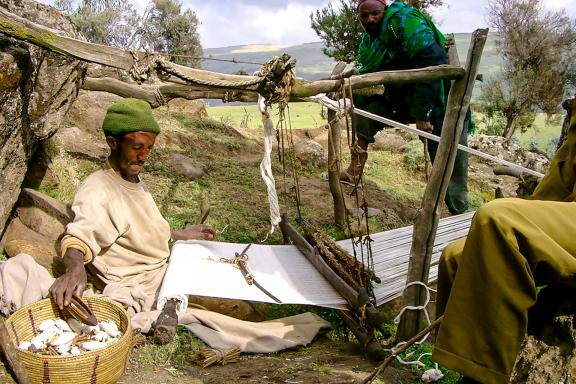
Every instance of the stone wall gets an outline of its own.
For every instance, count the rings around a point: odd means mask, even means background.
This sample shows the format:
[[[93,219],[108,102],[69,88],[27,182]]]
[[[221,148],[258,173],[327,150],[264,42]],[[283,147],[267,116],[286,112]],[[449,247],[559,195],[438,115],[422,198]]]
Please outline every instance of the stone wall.
[[[58,128],[63,117],[76,97],[85,69],[85,64],[21,41],[0,33],[0,233],[3,232],[19,195],[30,164],[34,163],[34,154],[45,140],[53,135]],[[70,20],[52,7],[29,0],[0,0],[0,6],[15,14],[34,22],[56,29],[69,36],[82,39]]]

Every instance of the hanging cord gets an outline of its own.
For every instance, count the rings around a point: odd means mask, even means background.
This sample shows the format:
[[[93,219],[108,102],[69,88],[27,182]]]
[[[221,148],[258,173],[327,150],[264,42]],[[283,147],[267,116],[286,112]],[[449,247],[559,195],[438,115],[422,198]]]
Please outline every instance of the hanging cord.
[[[288,140],[288,151],[289,159],[292,170],[292,174],[295,187],[295,199],[298,217],[301,222],[303,219],[301,209],[300,179],[299,173],[297,169],[296,158],[294,148],[293,132],[291,122],[290,115],[288,112],[288,130],[287,134]],[[284,114],[284,108],[282,108],[280,113],[283,121],[285,121]]]

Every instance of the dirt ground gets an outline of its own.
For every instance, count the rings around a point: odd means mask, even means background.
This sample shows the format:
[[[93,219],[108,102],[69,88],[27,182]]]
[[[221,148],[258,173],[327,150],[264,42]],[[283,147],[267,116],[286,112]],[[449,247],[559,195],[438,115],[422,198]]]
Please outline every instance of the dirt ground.
[[[295,351],[290,351],[274,354],[242,355],[239,362],[223,365],[215,365],[205,368],[194,365],[181,369],[165,366],[148,367],[142,370],[128,369],[125,375],[118,383],[122,384],[152,384],[169,383],[188,384],[253,383],[274,383],[297,384],[315,383],[322,384],[351,384],[360,382],[369,375],[377,364],[364,357],[357,343],[331,341],[326,337],[321,336],[308,347],[303,347]],[[390,367],[385,370],[385,376],[381,379],[377,379],[374,383],[400,384],[417,382],[417,377],[408,370]]]

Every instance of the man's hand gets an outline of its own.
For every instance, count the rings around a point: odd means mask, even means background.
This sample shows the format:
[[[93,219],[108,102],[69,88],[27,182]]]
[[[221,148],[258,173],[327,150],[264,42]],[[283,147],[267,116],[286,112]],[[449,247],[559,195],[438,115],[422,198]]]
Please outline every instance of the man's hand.
[[[216,233],[213,227],[209,225],[203,224],[199,224],[179,230],[172,230],[172,234],[171,238],[174,240],[212,240],[216,237]]]
[[[51,296],[58,307],[61,310],[70,304],[73,293],[74,294],[81,296],[87,286],[87,276],[83,261],[84,255],[78,250],[74,248],[68,248],[64,257],[65,270],[65,274],[56,279],[49,290]]]
[[[430,133],[432,133],[433,129],[433,125],[428,121],[420,120],[416,120],[416,125],[417,129]]]

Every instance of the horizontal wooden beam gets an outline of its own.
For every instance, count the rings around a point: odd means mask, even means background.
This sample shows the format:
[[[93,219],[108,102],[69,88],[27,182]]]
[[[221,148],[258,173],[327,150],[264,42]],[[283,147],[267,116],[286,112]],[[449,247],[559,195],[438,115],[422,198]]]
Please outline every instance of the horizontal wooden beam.
[[[18,39],[29,42],[49,50],[81,60],[129,71],[133,69],[163,71],[162,65],[158,65],[159,56],[145,52],[135,52],[87,42],[64,36],[60,32],[32,22],[10,12],[0,6],[0,32]],[[174,97],[197,98],[218,98],[231,89],[242,91],[257,91],[260,77],[252,76],[231,75],[183,66],[166,62],[172,71],[191,81],[188,89],[181,86],[174,88],[161,88],[165,97],[170,97],[169,91]],[[386,84],[400,84],[447,79],[452,80],[464,77],[465,69],[456,66],[443,65],[410,70],[377,72],[350,77],[344,81],[354,89],[361,89]],[[301,98],[337,91],[343,86],[340,80],[321,80],[310,82],[298,78],[290,96],[291,101],[297,101]],[[150,90],[137,91],[133,88],[112,84],[105,84],[111,92],[123,95],[141,96],[152,103],[154,98],[150,96]],[[89,87],[102,86],[89,79],[84,86]],[[248,96],[241,95],[252,101],[252,94]]]

